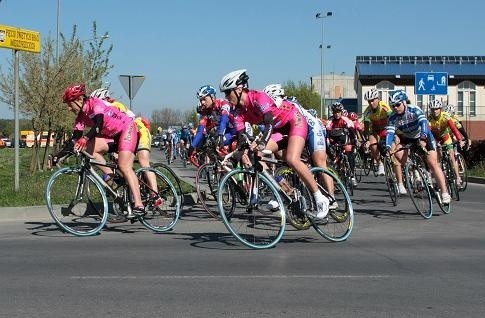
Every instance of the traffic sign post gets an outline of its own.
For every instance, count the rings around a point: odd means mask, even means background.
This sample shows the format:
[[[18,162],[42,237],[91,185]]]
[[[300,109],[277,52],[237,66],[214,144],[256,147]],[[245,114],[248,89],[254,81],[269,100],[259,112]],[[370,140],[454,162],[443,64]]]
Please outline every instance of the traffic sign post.
[[[14,183],[15,191],[19,190],[19,142],[20,138],[19,123],[19,63],[19,50],[35,53],[40,53],[41,46],[40,41],[40,32],[23,29],[4,25],[0,25],[0,48],[4,48],[13,49],[15,54],[14,63],[14,126],[15,142],[14,146],[15,148],[14,159],[15,163],[14,172]]]
[[[143,82],[145,78],[144,76],[128,75],[119,75],[119,78],[122,85],[128,95],[130,102],[130,110],[132,110],[132,101]]]
[[[447,95],[448,85],[448,72],[415,72],[415,95]]]

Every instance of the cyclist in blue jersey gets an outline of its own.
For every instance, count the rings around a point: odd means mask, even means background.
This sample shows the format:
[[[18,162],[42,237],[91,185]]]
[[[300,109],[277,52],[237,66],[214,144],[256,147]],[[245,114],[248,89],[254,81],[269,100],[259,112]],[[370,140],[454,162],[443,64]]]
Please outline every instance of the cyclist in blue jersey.
[[[386,128],[387,132],[386,139],[386,148],[389,152],[395,135],[399,135],[400,141],[395,150],[401,149],[403,145],[419,141],[422,146],[426,148],[427,152],[426,160],[429,168],[433,174],[441,191],[441,196],[443,204],[450,204],[451,198],[447,190],[445,178],[437,159],[436,142],[430,130],[428,121],[422,110],[418,107],[407,103],[408,98],[406,92],[401,90],[391,92],[389,99],[389,105],[393,108],[393,112],[390,117],[388,125]],[[408,154],[406,150],[395,153],[395,157],[404,165],[407,160]],[[402,173],[397,173],[398,185],[401,191],[404,187]]]

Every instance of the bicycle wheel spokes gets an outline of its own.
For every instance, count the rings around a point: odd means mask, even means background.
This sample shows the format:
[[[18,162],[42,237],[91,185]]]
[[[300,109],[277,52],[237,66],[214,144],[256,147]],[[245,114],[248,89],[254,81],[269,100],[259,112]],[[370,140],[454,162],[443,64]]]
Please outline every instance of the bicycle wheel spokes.
[[[237,239],[245,245],[252,248],[259,249],[269,248],[275,245],[281,238],[284,232],[285,226],[285,209],[281,198],[276,189],[266,177],[259,175],[259,180],[257,185],[253,188],[254,172],[238,169],[225,175],[221,182],[217,196],[218,202],[219,213],[226,227]],[[248,188],[253,194],[251,198],[243,197],[243,193],[249,193]],[[255,193],[252,189],[258,189]]]
[[[141,222],[148,228],[156,232],[164,232],[173,228],[179,219],[180,213],[180,201],[175,188],[168,178],[160,172],[151,168],[142,168],[137,171],[137,175],[140,179],[140,190],[145,207],[147,213],[141,218]],[[155,192],[150,185],[146,177],[148,173],[153,173],[156,178],[156,189]]]
[[[207,163],[200,166],[197,172],[196,181],[196,188],[199,202],[208,214],[215,218],[219,217],[217,209],[217,205],[216,198],[219,180],[218,174],[215,170],[215,165],[211,163]]]
[[[407,164],[405,169],[406,177],[406,183],[408,192],[413,203],[417,211],[423,218],[427,219],[431,218],[433,209],[432,208],[431,189],[430,189],[426,178],[423,174],[421,170],[414,164]]]
[[[64,168],[54,173],[49,180],[46,190],[46,198],[48,210],[55,221],[61,229],[78,236],[87,236],[96,234],[103,228],[107,220],[108,212],[108,208],[107,199],[101,185],[92,176],[80,174],[79,170],[70,168]]]

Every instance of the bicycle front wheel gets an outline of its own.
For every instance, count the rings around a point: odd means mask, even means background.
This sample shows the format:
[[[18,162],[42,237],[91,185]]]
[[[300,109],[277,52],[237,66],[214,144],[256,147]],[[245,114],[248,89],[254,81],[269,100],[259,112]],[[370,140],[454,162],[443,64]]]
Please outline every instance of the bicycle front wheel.
[[[176,189],[169,179],[169,178],[159,171],[153,168],[145,168],[137,169],[136,174],[139,179],[140,185],[140,191],[144,205],[145,205],[146,214],[140,218],[143,225],[156,232],[164,232],[172,229],[178,221],[180,214],[180,201]],[[150,186],[146,177],[146,173],[153,173],[156,177],[156,189],[154,189]]]
[[[102,185],[91,175],[82,171],[78,168],[64,168],[57,171],[53,174],[48,182],[45,195],[48,209],[53,219],[62,230],[77,236],[89,236],[97,234],[105,225],[108,217],[108,201]]]
[[[217,201],[216,203],[217,192],[219,184],[219,174],[216,167],[213,163],[205,163],[199,167],[197,172],[196,179],[196,189],[198,197],[199,202],[208,214],[209,213],[213,218],[218,218]]]
[[[326,169],[318,167],[313,167],[311,170],[317,182],[322,193],[329,199],[331,208],[327,216],[324,220],[311,219],[314,229],[323,237],[332,242],[340,242],[346,240],[350,235],[352,231],[354,223],[354,213],[351,200],[345,186],[335,174]],[[326,188],[323,178],[330,179],[334,186],[334,194],[330,194]]]
[[[270,248],[276,245],[283,235],[285,228],[285,210],[282,199],[274,185],[263,175],[250,170],[236,169],[225,175],[220,183],[217,198],[219,214],[226,227],[235,238],[248,247],[256,249],[263,249]]]
[[[460,153],[456,153],[455,156],[456,160],[458,164],[459,170],[459,174],[461,181],[460,187],[459,191],[465,191],[467,187],[467,180],[468,176],[466,164],[465,160],[462,154]]]
[[[384,164],[386,183],[387,188],[392,202],[394,206],[396,206],[398,202],[399,197],[399,193],[397,181],[393,170],[393,166],[391,158],[387,157],[385,158],[384,159]]]
[[[433,210],[432,205],[431,191],[430,186],[427,179],[417,165],[412,163],[408,163],[405,167],[406,180],[406,184],[408,192],[415,207],[417,211],[423,218],[427,219],[431,218]]]

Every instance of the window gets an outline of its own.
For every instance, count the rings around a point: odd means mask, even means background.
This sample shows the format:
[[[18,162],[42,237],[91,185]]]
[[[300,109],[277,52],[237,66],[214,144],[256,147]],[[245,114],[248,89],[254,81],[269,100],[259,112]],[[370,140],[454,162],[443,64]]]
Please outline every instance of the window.
[[[457,103],[457,115],[462,116],[467,113],[470,116],[476,116],[476,85],[470,81],[464,81],[457,86],[458,90]]]
[[[388,102],[389,98],[389,92],[394,90],[395,88],[394,84],[388,81],[381,81],[383,82],[379,82],[376,86],[376,88],[379,92],[380,99],[386,102]]]

